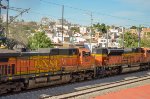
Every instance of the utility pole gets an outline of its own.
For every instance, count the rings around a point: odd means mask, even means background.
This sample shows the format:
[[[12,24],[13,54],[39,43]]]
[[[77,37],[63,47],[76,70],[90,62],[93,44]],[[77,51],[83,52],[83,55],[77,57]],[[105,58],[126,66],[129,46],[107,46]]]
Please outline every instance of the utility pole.
[[[138,32],[138,48],[140,48],[141,36],[140,38],[141,34],[141,25],[139,25]]]
[[[92,39],[93,27],[93,18],[92,11],[90,17],[91,15],[91,27],[90,40],[90,49],[92,52]]]
[[[0,0],[0,20],[1,22],[1,1],[3,0]],[[0,23],[0,24],[1,24],[2,23]]]
[[[7,1],[7,17],[6,30],[6,38],[7,36],[9,31],[8,28],[9,22],[8,24],[9,18],[9,0],[5,0]]]
[[[64,31],[63,27],[64,23],[64,5],[62,5],[62,45],[63,43],[63,37]]]
[[[0,0],[0,25],[2,29],[2,21],[3,23],[2,18],[2,0]]]

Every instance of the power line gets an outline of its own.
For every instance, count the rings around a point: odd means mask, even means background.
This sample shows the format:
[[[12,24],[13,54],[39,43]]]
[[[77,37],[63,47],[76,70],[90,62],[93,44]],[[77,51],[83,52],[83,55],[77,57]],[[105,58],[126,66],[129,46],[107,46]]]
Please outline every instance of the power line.
[[[57,16],[49,14],[38,12],[32,9],[30,12],[31,13],[42,15],[44,15],[57,18],[60,19],[62,18],[59,16]],[[80,21],[84,22],[88,22],[90,20],[84,20],[78,19],[67,17],[65,17],[65,19],[74,21],[78,21],[82,22]]]
[[[22,17],[22,14],[29,11],[31,9],[29,8],[30,9],[25,9],[22,11],[11,20],[8,24],[11,24],[15,19],[21,15]]]
[[[52,14],[42,13],[35,10],[37,9],[31,9],[33,10],[30,9],[29,13],[31,13],[41,15],[47,15],[45,16],[50,17],[53,21],[57,20],[53,18],[56,18],[61,19],[61,17],[60,16],[50,15]],[[70,22],[74,21],[85,22],[89,22],[88,18],[87,20],[76,19],[76,18],[65,17],[65,19],[69,21],[70,19]],[[100,19],[96,18],[95,17],[93,22],[94,24],[99,23]],[[127,24],[122,26],[125,26],[123,27],[130,26],[134,26],[132,25]],[[143,25],[150,26],[150,25],[146,24],[141,24]],[[107,23],[107,25],[113,25],[115,24],[111,24]],[[80,24],[75,22],[74,22],[74,24]],[[16,10],[17,11],[21,12],[20,11],[20,10]],[[14,7],[9,7],[12,8],[13,8]],[[22,9],[21,7],[20,9]],[[12,10],[14,9],[10,9]],[[90,26],[90,23],[89,24]],[[116,23],[116,25],[117,25],[117,24]],[[120,25],[119,24],[119,26],[120,26]],[[15,10],[14,10],[14,11],[15,11]]]
[[[92,12],[89,10],[87,10],[74,7],[67,5],[55,3],[50,1],[40,0],[41,1],[47,4],[48,3],[54,5],[60,6],[64,5],[64,7],[67,7],[73,9],[82,11],[87,12]]]
[[[50,1],[40,0],[41,1],[47,4],[50,4],[60,6],[64,5],[64,7],[67,7],[73,9],[82,11],[87,12],[93,12],[95,14],[106,16],[115,18],[124,20],[133,21],[137,22],[137,21],[141,22],[141,20],[137,20],[124,17],[116,16],[105,13],[94,11],[92,11],[88,10],[75,7],[67,5],[55,3]],[[150,23],[150,22],[143,22],[146,23]]]
[[[55,16],[56,15],[46,14],[46,13],[41,13],[41,12],[36,11],[35,9],[34,10],[33,9],[28,12],[33,13],[33,14],[44,15],[51,18],[54,21],[58,19],[61,19],[61,16]],[[70,18],[70,17],[65,17],[66,20],[68,20],[69,22],[72,22],[72,21],[79,21],[79,22],[89,22],[88,18],[87,20],[81,20],[82,19]],[[99,23],[100,20],[98,18],[94,18],[94,20],[93,20],[93,24]],[[123,27],[130,27],[133,26],[133,25],[130,24],[122,25],[121,26],[123,26]],[[117,24],[110,24],[110,23],[107,23],[107,25],[116,25],[116,26],[120,26],[120,25],[117,25]],[[150,26],[150,25],[147,24],[140,24],[145,26],[146,25],[146,26]],[[80,24],[75,22],[74,22],[74,24]],[[88,24],[91,25],[91,23]],[[56,19],[56,18],[58,18]],[[54,19],[55,18],[55,19]],[[106,24],[106,23],[105,24]]]
[[[99,14],[111,17],[114,17],[118,19],[125,19],[122,17],[114,16],[107,14],[99,12],[94,12],[96,11],[93,12],[92,10],[92,13]],[[46,14],[32,10],[31,12],[30,10],[30,12],[42,15],[45,15],[57,18],[62,18],[60,17],[48,14]],[[70,18],[66,17],[65,18],[65,19],[73,21],[78,21],[82,22],[80,21],[84,22],[88,22],[90,20],[84,20],[72,18],[68,17]],[[91,12],[88,10],[82,9],[70,6],[66,5],[63,6],[66,7],[78,10],[85,12]],[[58,4],[53,2],[43,0],[39,0],[47,4],[57,5],[58,6],[62,6],[62,4]],[[137,21],[136,20],[124,18],[127,20],[133,21]],[[13,9],[16,7],[9,7],[10,10],[15,10]],[[23,8],[16,8],[18,9],[14,9],[17,11],[18,11]],[[95,17],[94,20],[94,21],[99,20],[97,19],[95,20]],[[147,26],[149,26],[148,23]],[[97,23],[98,23],[98,22],[97,21]],[[144,25],[145,25],[145,24],[144,23]]]

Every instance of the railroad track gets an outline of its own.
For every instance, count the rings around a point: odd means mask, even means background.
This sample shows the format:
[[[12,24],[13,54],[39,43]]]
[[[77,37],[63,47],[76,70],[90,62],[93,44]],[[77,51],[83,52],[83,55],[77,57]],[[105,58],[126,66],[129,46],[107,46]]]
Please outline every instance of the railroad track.
[[[118,76],[131,74],[134,73],[143,72],[141,71],[132,71],[134,72],[123,73],[119,75],[113,75],[101,77],[97,78],[89,79],[83,81],[75,82],[69,83],[71,82],[61,84],[60,86],[60,84],[51,86],[46,86],[37,88],[29,89],[17,92],[11,92],[1,95],[0,96],[0,97],[4,96],[3,97],[11,95],[15,95],[19,93],[25,93],[35,91],[41,90],[49,88],[54,88],[67,85],[72,85],[73,84],[85,82],[90,81],[94,81],[95,80],[107,78],[112,77]],[[146,70],[145,69],[145,71],[146,71]]]
[[[149,80],[150,79],[150,75],[146,75],[146,76],[139,77],[126,80],[123,80],[110,83],[106,84],[97,85],[95,86],[91,86],[87,88],[88,87],[76,89],[76,91],[64,94],[57,95],[53,96],[46,96],[42,98],[39,99],[66,99],[75,98],[80,96],[87,95],[87,94],[96,92],[101,91],[108,89],[109,89],[121,86],[132,84],[136,82],[141,82],[147,80]]]
[[[101,84],[98,83],[98,84],[96,84],[96,86],[95,86],[95,84],[92,87],[91,84],[85,84],[89,86],[90,85],[90,87],[87,87],[87,86],[86,87],[80,87],[80,83],[85,83],[85,82],[88,82],[88,81],[91,82],[92,81],[100,80],[101,78],[96,78],[97,79],[87,80],[87,81],[75,82],[75,83],[67,83],[68,84],[56,85],[56,86],[48,86],[49,87],[35,88],[35,89],[25,90],[25,91],[21,91],[21,92],[9,93],[9,94],[4,94],[4,95],[0,96],[0,99],[2,98],[2,99],[20,99],[19,97],[22,97],[22,99],[39,99],[39,96],[41,99],[46,99],[46,98],[49,98],[50,99],[53,98],[54,96],[56,97],[56,96],[59,96],[64,94],[67,94],[71,92],[74,92],[76,90],[76,91],[82,91],[83,90],[84,91],[85,89],[90,89],[91,87],[94,88],[94,87],[100,87],[100,86],[104,86],[108,84],[105,84],[103,82]],[[120,75],[113,75],[109,77],[103,77],[102,80],[105,80],[105,79],[111,79],[111,78],[114,78],[114,77],[117,78],[117,79],[114,79],[117,80],[118,79],[119,81],[116,82],[120,82],[119,78],[120,79],[120,76],[122,78],[121,76],[125,76],[125,77],[123,77],[123,78],[130,77],[129,75],[131,75],[131,77],[140,77],[138,76],[139,74],[144,76],[145,74],[150,74],[147,70],[146,71],[136,71],[136,72],[124,73],[124,74],[120,74]],[[66,90],[63,92],[61,90],[59,90],[59,88],[64,86],[65,87],[65,86],[72,86],[73,85],[74,86],[74,84],[75,84],[76,87],[76,83],[78,87],[73,89],[72,87],[70,88],[70,87],[68,87],[69,88],[69,90]],[[55,90],[56,92],[52,92],[51,90]],[[49,96],[49,94],[53,96]],[[45,96],[44,94],[46,94]],[[57,98],[54,98],[57,99]],[[48,90],[50,90],[48,91]],[[55,93],[57,93],[55,94]],[[130,79],[131,80],[131,79]],[[114,81],[114,80],[113,80]],[[106,81],[107,82],[107,81]],[[111,84],[112,84],[112,83]],[[58,89],[57,88],[58,88]],[[56,90],[57,90],[57,91]],[[43,95],[43,96],[42,96]],[[30,98],[29,98],[30,97]]]

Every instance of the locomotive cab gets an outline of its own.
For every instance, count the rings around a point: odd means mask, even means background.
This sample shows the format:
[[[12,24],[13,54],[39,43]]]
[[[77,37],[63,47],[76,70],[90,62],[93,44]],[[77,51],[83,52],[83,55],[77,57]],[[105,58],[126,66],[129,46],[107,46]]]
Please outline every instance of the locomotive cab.
[[[94,51],[92,53],[94,58],[95,56],[95,62],[96,66],[99,66],[106,65],[107,56],[108,54],[108,49],[106,48],[95,48],[91,51]]]
[[[94,60],[91,54],[90,50],[89,50],[85,48],[79,48],[79,68],[83,69],[90,68],[91,68],[94,62]]]
[[[146,63],[150,61],[150,48],[142,48],[141,51],[143,54],[143,61],[142,59],[143,63]]]

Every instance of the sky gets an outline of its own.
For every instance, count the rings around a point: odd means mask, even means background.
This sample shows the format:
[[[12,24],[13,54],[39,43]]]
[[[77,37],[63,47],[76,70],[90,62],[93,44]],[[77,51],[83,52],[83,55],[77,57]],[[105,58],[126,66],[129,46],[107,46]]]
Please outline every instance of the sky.
[[[84,25],[90,25],[91,23],[91,14],[92,12],[93,23],[104,23],[109,25],[128,26],[136,25],[137,27],[138,25],[149,26],[150,24],[150,0],[10,0],[10,7],[14,7],[26,9],[30,8],[29,12],[27,13],[25,13],[21,16],[18,18],[28,21],[41,21],[39,20],[43,17],[47,17],[53,20],[61,19],[62,5],[64,5],[64,18],[73,23]],[[20,12],[10,11],[10,15],[14,16],[18,14]],[[2,0],[4,1],[6,0]]]

